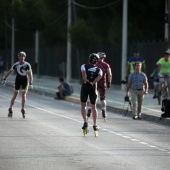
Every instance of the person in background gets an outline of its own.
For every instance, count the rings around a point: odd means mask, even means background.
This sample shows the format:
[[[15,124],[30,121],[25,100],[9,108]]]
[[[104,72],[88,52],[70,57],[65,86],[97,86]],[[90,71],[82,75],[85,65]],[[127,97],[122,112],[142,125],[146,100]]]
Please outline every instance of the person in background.
[[[162,87],[161,89],[162,84],[164,81],[164,76],[167,76],[168,86],[168,90],[170,93],[170,51],[168,50],[164,52],[164,56],[158,60],[160,61],[157,62],[158,66],[158,70],[159,84],[159,90],[161,93]],[[169,95],[170,97],[170,94],[166,94]],[[167,97],[169,96],[164,96]]]
[[[129,75],[128,80],[128,82],[126,92],[126,96],[129,96],[129,91],[131,92],[132,110],[133,115],[133,119],[138,120],[136,119],[141,119],[141,110],[144,97],[148,92],[148,80],[146,74],[143,72],[141,72],[142,63],[138,62],[135,65],[135,71]]]
[[[15,90],[12,98],[11,101],[9,109],[8,117],[12,117],[13,111],[13,106],[16,99],[19,93],[20,87],[22,90],[22,105],[21,112],[24,119],[25,117],[26,112],[25,109],[26,97],[28,89],[33,89],[33,76],[31,66],[28,62],[25,61],[26,55],[26,53],[22,51],[18,53],[18,57],[19,61],[15,63],[14,64],[4,77],[2,81],[2,85],[5,85],[7,79],[10,74],[15,70],[17,72],[14,86],[14,90]],[[28,78],[29,76],[29,80]]]
[[[97,53],[99,56],[99,60],[96,64],[97,67],[101,69],[103,73],[102,77],[97,83],[97,89],[100,95],[101,107],[102,115],[105,120],[107,116],[106,111],[106,89],[109,89],[111,85],[112,79],[112,72],[109,64],[103,60],[106,58],[106,54],[103,52],[99,52]],[[89,107],[87,114],[87,115],[89,118],[91,114],[91,110]]]
[[[159,94],[157,94],[158,92],[157,87],[158,89],[159,84],[158,71],[158,66],[156,63],[156,67],[151,74],[150,77],[153,81],[154,88],[154,92],[153,99],[157,98]]]
[[[73,93],[73,89],[72,85],[68,82],[65,81],[63,77],[60,77],[59,80],[60,84],[57,86],[58,92],[57,91],[55,99],[65,99],[66,96],[71,96]]]
[[[140,56],[139,52],[137,51],[135,51],[133,56],[129,58],[127,68],[127,77],[131,72],[132,74],[135,70],[135,66],[136,62],[141,62],[142,64],[141,71],[145,73],[146,75],[146,67],[145,60],[141,57]]]
[[[3,77],[5,67],[4,69],[4,61],[1,55],[0,58],[0,76]]]

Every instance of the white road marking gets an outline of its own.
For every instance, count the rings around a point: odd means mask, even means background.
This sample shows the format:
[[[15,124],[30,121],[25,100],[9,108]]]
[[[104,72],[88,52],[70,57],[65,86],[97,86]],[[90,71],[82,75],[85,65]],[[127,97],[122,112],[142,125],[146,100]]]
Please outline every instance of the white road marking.
[[[137,139],[132,138],[128,136],[124,136],[123,134],[112,131],[104,128],[103,130],[101,127],[99,127],[100,129],[109,133],[116,134],[114,135],[120,136],[127,139],[131,140],[135,142],[138,142],[139,144],[146,145],[151,148],[152,148],[156,149],[160,151],[167,152],[169,154],[170,152],[168,150],[157,147],[158,146],[151,145],[145,142],[143,142]],[[83,123],[84,122],[70,117],[55,113],[56,112],[49,111],[49,110],[34,106],[35,105],[27,104],[29,106],[37,109],[38,110],[39,110],[50,113],[51,114],[59,116],[67,119],[72,120],[79,123]],[[10,98],[1,95],[0,96],[4,98],[8,99]],[[17,102],[21,103],[20,101],[16,100]],[[94,126],[92,125],[88,124],[91,126]]]

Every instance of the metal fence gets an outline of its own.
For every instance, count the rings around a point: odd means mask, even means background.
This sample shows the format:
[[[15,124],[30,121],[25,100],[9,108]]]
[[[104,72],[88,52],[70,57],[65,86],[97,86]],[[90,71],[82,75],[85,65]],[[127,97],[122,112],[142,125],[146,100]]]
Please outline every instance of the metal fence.
[[[15,56],[15,61],[18,61],[17,54],[20,51],[24,51],[28,54],[26,60],[31,63],[34,72],[36,75],[37,65],[39,69],[39,75],[44,75],[51,76],[55,78],[61,76],[66,76],[66,58],[67,50],[66,46],[61,46],[59,47],[47,47],[39,49],[39,63],[35,63],[35,52],[34,48],[18,49]],[[82,64],[87,63],[89,54],[95,52],[104,51],[107,56],[105,61],[109,63],[111,67],[113,76],[113,84],[121,84],[121,61],[122,55],[121,50],[121,46],[114,44],[105,44],[103,45],[99,45],[91,46],[85,49],[77,50],[73,47],[72,49],[71,62],[71,71],[72,79],[81,80],[80,68]],[[155,63],[157,62],[160,57],[163,57],[163,53],[167,48],[167,42],[158,41],[156,42],[147,42],[128,44],[128,50],[127,59],[131,57],[136,49],[139,51],[141,56],[145,59],[146,63],[147,73],[148,78],[155,67]],[[10,49],[6,54],[4,49],[0,49],[0,55],[4,58],[6,65],[6,69],[9,69],[11,66],[10,61],[11,63],[10,53],[11,55]],[[150,84],[152,87],[151,83]]]

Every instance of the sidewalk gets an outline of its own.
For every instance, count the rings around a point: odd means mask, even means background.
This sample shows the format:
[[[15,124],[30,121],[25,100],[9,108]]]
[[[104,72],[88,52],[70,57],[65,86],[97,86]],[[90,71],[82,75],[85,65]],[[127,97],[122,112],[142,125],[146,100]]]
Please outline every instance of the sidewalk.
[[[158,103],[157,99],[152,99],[153,95],[152,91],[148,91],[150,92],[145,96],[143,104],[142,113],[142,119],[145,120],[154,122],[170,126],[170,118],[166,119],[160,120],[160,115],[162,114],[161,109],[161,105],[158,105]],[[113,112],[118,113],[124,115],[126,112],[128,105],[126,102],[124,107],[124,103],[125,91],[121,90],[121,86],[116,85],[112,85],[110,89],[107,92],[106,96],[107,106],[107,110]],[[42,76],[38,78],[34,75],[33,89],[34,87],[33,92],[35,92],[39,94],[49,96],[53,98],[54,98],[57,90],[57,86],[59,83],[58,78]],[[74,90],[74,94],[73,95],[66,98],[67,101],[76,102],[76,103],[80,103],[80,94],[81,84],[77,81],[71,82],[72,86],[73,85]],[[6,86],[10,86],[14,84],[15,75],[11,75],[10,76],[7,80]],[[98,98],[98,107],[100,110],[100,101]],[[126,116],[130,116],[132,117],[133,116],[129,114]]]

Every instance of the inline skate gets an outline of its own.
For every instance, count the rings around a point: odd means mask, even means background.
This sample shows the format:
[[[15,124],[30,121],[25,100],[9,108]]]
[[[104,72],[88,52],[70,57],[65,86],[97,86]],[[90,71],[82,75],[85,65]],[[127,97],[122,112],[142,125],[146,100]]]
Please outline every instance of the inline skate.
[[[88,125],[88,123],[86,121],[83,125],[83,128],[82,126],[84,136],[89,132]]]
[[[8,111],[8,117],[11,117],[12,119],[13,113],[12,108],[10,108],[8,109],[9,113]]]
[[[93,126],[94,132],[95,137],[98,137],[98,133],[99,129],[97,126]]]

